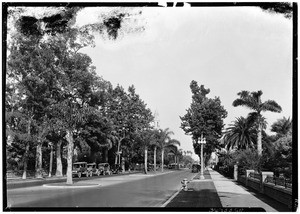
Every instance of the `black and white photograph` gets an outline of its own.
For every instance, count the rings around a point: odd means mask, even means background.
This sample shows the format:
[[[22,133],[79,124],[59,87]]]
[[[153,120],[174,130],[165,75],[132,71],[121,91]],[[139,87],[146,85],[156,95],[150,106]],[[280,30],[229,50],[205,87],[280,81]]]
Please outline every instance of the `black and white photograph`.
[[[92,211],[217,212],[296,212],[298,208],[298,125],[297,102],[298,90],[298,4],[294,2],[124,2],[2,2],[2,172],[3,212],[20,211],[74,211],[87,212]]]

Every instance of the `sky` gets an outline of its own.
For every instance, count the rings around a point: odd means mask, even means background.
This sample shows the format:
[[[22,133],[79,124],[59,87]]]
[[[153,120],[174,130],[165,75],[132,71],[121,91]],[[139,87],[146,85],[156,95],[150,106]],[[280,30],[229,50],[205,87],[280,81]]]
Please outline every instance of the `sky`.
[[[244,107],[233,107],[232,102],[239,97],[237,93],[243,90],[252,91],[263,90],[262,101],[275,100],[283,109],[281,113],[262,113],[268,123],[267,132],[271,135],[270,126],[279,119],[285,117],[292,117],[292,19],[285,19],[283,15],[267,13],[255,7],[186,7],[184,8],[136,8],[132,10],[142,9],[142,14],[134,16],[124,27],[124,32],[118,40],[114,41],[107,40],[96,36],[96,47],[85,48],[82,52],[87,53],[92,59],[97,69],[97,74],[112,83],[114,87],[118,84],[122,86],[127,90],[130,85],[134,85],[141,98],[153,112],[157,112],[160,128],[168,128],[174,132],[173,138],[181,142],[180,148],[194,152],[192,144],[191,136],[186,135],[180,127],[181,123],[179,116],[183,116],[190,106],[192,94],[189,87],[191,81],[194,80],[210,89],[209,97],[219,96],[222,104],[229,114],[223,122],[227,125],[233,122],[236,118],[241,116],[246,117],[250,110]],[[102,10],[108,11],[113,8],[89,8],[81,11],[77,17],[77,24],[81,25],[97,21]],[[145,31],[129,33],[128,26],[138,29],[140,25],[145,27]]]

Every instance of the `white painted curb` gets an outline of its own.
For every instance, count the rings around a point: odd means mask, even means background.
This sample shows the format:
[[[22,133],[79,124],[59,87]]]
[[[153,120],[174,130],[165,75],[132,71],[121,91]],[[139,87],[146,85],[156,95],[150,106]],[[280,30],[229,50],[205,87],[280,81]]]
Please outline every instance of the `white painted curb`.
[[[83,186],[85,185],[79,186],[70,186],[64,185],[66,186],[61,186],[57,185],[57,186],[54,185],[44,184],[43,187],[52,188],[60,188],[64,189],[65,188],[69,189],[76,188],[85,188],[98,187],[102,185],[99,184],[89,185]]]

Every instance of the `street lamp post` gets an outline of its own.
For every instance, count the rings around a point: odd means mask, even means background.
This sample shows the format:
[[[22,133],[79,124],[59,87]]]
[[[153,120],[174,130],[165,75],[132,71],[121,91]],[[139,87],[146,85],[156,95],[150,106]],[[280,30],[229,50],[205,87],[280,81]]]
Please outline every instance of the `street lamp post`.
[[[201,159],[200,157],[201,161],[201,168],[200,175],[200,179],[205,179],[204,174],[204,167],[203,152],[203,145],[206,144],[206,139],[202,137],[204,136],[201,134],[201,138],[198,139],[199,142],[201,146]]]

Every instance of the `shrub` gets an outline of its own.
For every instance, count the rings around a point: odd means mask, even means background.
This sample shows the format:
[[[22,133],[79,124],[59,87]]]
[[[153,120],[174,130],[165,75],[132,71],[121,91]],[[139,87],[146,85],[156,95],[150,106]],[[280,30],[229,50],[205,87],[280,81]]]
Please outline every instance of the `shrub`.
[[[257,153],[257,151],[255,150],[247,149],[245,150],[240,150],[235,152],[234,157],[235,162],[237,163],[241,172],[245,172],[248,169],[253,169],[256,171],[260,172],[261,170],[261,159]]]

